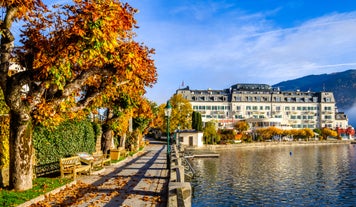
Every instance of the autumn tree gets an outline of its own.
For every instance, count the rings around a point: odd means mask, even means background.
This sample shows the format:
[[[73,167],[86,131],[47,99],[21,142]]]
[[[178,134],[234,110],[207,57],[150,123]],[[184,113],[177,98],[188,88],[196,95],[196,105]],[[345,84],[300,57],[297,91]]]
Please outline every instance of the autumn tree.
[[[178,129],[178,125],[181,129],[191,129],[192,120],[192,116],[193,110],[191,105],[189,101],[186,99],[180,94],[175,94],[170,98],[170,102],[172,109],[170,120],[170,128],[169,130],[171,133]],[[163,104],[163,105],[159,107],[160,110],[159,114],[164,121],[165,119],[164,114],[164,110],[167,104]],[[166,121],[165,120],[162,124],[161,129],[164,133],[166,130]]]
[[[240,133],[242,133],[248,130],[249,129],[249,125],[246,121],[242,120],[239,120],[241,121],[237,121],[234,125],[234,128]]]
[[[325,127],[321,129],[321,136],[323,140],[326,140],[329,136],[336,137],[337,137],[338,133],[337,135],[337,132],[329,128]]]
[[[158,139],[161,137],[163,130],[163,126],[165,126],[165,120],[164,109],[166,105],[165,104],[161,104],[158,106],[155,104],[151,104],[151,107],[153,111],[154,116],[152,121],[152,125],[150,131],[150,136],[151,136],[156,139]]]
[[[270,127],[266,128],[260,128],[255,131],[264,139],[264,140],[273,138],[275,136],[279,136],[283,134],[283,130],[280,129],[275,127]]]
[[[205,123],[205,127],[203,129],[203,137],[205,141],[205,144],[214,144],[219,142],[220,141],[220,137],[217,131],[216,122],[214,121],[210,121]]]
[[[305,132],[305,137],[308,141],[309,139],[309,138],[316,136],[315,135],[312,129],[306,128],[302,130]]]
[[[50,126],[54,126],[67,119],[78,119],[83,118],[99,107],[111,106],[121,90],[131,95],[137,86],[141,90],[136,93],[141,95],[145,92],[142,88],[153,85],[156,80],[156,72],[152,58],[153,51],[142,44],[133,41],[134,35],[132,29],[137,25],[134,16],[136,10],[127,4],[123,4],[117,0],[103,0],[99,1],[75,0],[69,5],[58,6],[52,11],[47,9],[41,0],[11,0],[0,2],[5,14],[0,21],[1,46],[0,85],[4,93],[5,102],[10,109],[10,186],[17,190],[24,190],[32,188],[33,161],[32,124],[39,124]],[[13,47],[15,38],[11,31],[12,23],[22,19],[25,23],[20,41],[22,45],[15,50]],[[9,64],[15,58],[21,66],[27,70],[14,74],[9,73]],[[21,91],[25,85],[29,88],[24,95]]]

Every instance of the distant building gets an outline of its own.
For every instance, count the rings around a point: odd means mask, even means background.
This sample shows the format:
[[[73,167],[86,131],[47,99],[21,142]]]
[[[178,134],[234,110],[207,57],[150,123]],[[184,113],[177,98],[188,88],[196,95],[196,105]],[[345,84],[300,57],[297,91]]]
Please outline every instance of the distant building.
[[[230,127],[237,121],[246,120],[253,128],[273,126],[286,129],[291,128],[301,129],[302,128],[320,128],[327,127],[335,129],[336,127],[343,128],[348,128],[348,120],[346,114],[337,111],[335,99],[332,92],[313,92],[309,91],[305,92],[297,91],[282,91],[278,88],[273,88],[266,84],[234,84],[229,89],[217,90],[192,90],[187,87],[177,90],[175,94],[180,94],[191,103],[193,110],[201,113],[203,122],[207,122],[211,120],[216,120],[219,124],[219,128]]]
[[[203,132],[199,132],[195,130],[181,130],[177,132],[178,141],[180,145],[195,147],[199,147],[203,146]]]

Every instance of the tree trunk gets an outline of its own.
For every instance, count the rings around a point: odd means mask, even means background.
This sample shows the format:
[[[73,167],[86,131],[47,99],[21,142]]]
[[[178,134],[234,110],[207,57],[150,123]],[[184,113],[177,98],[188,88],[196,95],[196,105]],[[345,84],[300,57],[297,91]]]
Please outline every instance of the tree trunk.
[[[102,150],[102,146],[101,148],[102,144],[102,138],[103,132],[102,134],[102,129],[100,129],[96,136],[96,143],[95,152],[103,151]]]
[[[120,140],[119,147],[121,147],[125,148],[126,137],[126,133],[123,133],[121,137],[120,135]]]
[[[11,111],[10,132],[10,187],[17,191],[22,191],[27,190],[32,188],[33,170],[33,158],[34,154],[32,138],[32,125],[30,115],[24,113],[20,114],[13,111]]]
[[[108,151],[112,148],[113,136],[113,130],[109,129],[107,129],[107,130],[103,132],[102,139],[102,149],[104,154],[108,153]]]

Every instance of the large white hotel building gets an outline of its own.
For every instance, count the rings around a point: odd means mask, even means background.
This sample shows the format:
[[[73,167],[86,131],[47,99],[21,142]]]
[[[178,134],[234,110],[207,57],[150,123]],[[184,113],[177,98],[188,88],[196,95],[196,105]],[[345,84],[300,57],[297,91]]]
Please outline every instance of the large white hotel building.
[[[234,84],[229,89],[219,90],[192,90],[188,87],[176,90],[176,94],[180,94],[191,103],[193,110],[201,113],[203,122],[207,122],[211,120],[216,120],[220,127],[231,127],[233,123],[239,120],[246,120],[252,127],[262,127],[275,126],[281,128],[311,128],[311,129],[324,127],[335,128],[348,128],[348,120],[345,114],[337,111],[335,99],[332,92],[320,92],[282,91],[265,84]]]

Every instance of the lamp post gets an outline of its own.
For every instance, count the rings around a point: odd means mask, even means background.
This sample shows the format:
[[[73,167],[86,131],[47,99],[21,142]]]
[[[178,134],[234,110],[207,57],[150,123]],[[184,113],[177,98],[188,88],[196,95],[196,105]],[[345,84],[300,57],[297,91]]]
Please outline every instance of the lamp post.
[[[165,116],[167,120],[167,169],[170,169],[170,129],[169,124],[172,108],[170,102],[171,101],[167,101],[167,103],[165,109]]]

